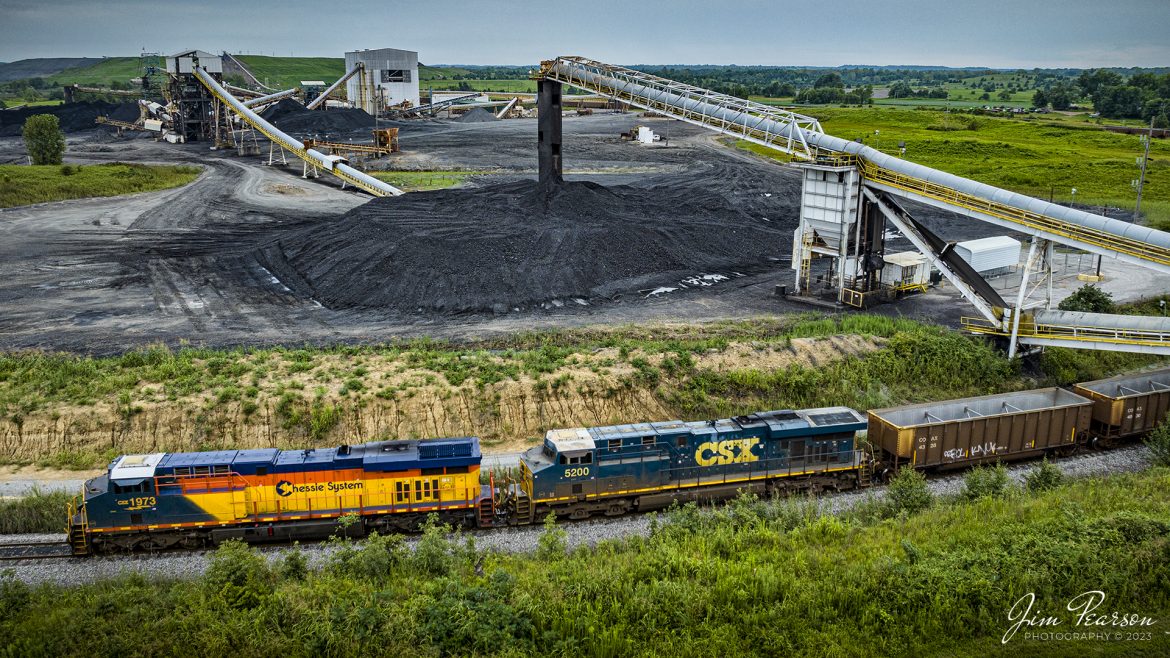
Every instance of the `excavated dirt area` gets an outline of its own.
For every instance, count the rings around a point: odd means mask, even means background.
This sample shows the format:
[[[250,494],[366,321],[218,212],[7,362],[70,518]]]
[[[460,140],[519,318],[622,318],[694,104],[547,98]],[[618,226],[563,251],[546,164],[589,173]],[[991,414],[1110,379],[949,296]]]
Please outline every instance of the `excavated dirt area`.
[[[569,326],[719,320],[806,311],[811,307],[773,295],[776,285],[792,285],[790,253],[800,195],[800,172],[723,145],[707,131],[677,122],[630,115],[598,114],[564,119],[566,186],[547,197],[536,192],[536,120],[522,119],[467,123],[443,119],[399,122],[401,151],[379,165],[395,169],[475,171],[464,188],[375,200],[328,177],[305,180],[295,158],[286,167],[265,165],[267,155],[242,157],[201,144],[171,145],[140,136],[116,138],[108,128],[68,133],[67,163],[123,162],[199,164],[206,172],[184,188],[114,198],[77,200],[0,210],[0,349],[38,348],[109,354],[151,343],[204,346],[355,343],[418,336],[459,339]],[[949,323],[968,313],[966,304],[947,289],[882,308],[880,312],[921,315]],[[909,210],[951,241],[1004,233],[1000,228],[907,203]],[[619,134],[645,124],[669,139],[668,146],[622,142]],[[25,161],[20,137],[0,138],[0,164]],[[1130,279],[1127,290],[1165,290],[1167,281]],[[344,139],[369,139],[369,126],[339,131]],[[323,130],[318,122],[290,132],[304,134]]]

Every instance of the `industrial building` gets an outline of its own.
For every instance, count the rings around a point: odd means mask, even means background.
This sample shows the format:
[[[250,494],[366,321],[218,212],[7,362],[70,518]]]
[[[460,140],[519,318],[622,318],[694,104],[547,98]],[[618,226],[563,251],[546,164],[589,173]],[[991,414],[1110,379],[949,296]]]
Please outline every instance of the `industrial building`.
[[[353,104],[371,114],[380,113],[389,107],[400,106],[407,101],[411,107],[421,104],[418,75],[418,52],[388,48],[352,51],[345,53],[345,69],[350,72],[359,63],[363,65],[362,73],[352,77],[346,83],[347,97]]]

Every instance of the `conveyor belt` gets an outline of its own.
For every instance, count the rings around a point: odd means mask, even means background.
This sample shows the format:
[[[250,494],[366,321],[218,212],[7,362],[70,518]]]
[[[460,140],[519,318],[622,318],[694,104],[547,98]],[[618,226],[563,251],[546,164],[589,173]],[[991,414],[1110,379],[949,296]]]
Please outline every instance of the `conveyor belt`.
[[[1021,344],[1064,347],[1170,355],[1170,317],[1133,316],[1046,310],[1031,313],[1025,312],[1020,323],[1018,339]],[[1009,337],[1010,333],[1002,325],[975,318],[962,318],[962,325],[965,330],[979,334]]]
[[[699,125],[789,154],[798,159],[859,166],[866,185],[897,195],[1094,253],[1170,273],[1170,234],[1157,230],[1069,208],[973,181],[893,157],[867,146],[825,134],[816,119],[628,69],[578,57],[563,57],[543,62],[538,76],[608,97],[690,123]]]
[[[272,141],[313,166],[327,171],[347,183],[364,190],[375,196],[399,196],[403,191],[374,178],[335,159],[312,149],[306,149],[302,142],[284,133],[258,115],[225,90],[216,80],[201,67],[197,67],[194,72],[196,76],[216,98],[230,107],[244,121],[259,131]]]

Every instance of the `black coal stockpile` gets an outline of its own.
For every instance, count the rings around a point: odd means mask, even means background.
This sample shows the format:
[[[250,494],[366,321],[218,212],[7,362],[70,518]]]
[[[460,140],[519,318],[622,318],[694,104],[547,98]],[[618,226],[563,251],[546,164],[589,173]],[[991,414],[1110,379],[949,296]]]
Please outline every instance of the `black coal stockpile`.
[[[97,128],[95,121],[99,115],[122,121],[134,122],[140,114],[136,103],[79,102],[54,106],[40,106],[0,111],[0,136],[17,136],[21,134],[25,120],[31,115],[50,114],[57,116],[63,132],[73,132]]]
[[[361,109],[353,108],[336,108],[325,110],[308,110],[299,102],[289,99],[284,99],[263,111],[260,116],[284,131],[294,133],[337,133],[361,130],[372,130],[374,126],[374,117]],[[380,127],[385,127],[386,122],[379,122]]]
[[[690,275],[725,272],[770,264],[768,258],[788,252],[795,221],[767,221],[725,196],[684,184],[643,189],[621,186],[609,188],[586,182],[565,183],[546,192],[531,181],[473,189],[451,190],[375,199],[330,222],[282,234],[255,253],[259,261],[290,287],[332,308],[374,307],[410,312],[443,312],[502,311],[558,300],[607,297],[670,284]],[[781,214],[778,200],[772,216],[795,216],[795,211]]]
[[[492,122],[498,120],[494,114],[482,108],[477,107],[470,110],[461,115],[457,120],[466,123]]]

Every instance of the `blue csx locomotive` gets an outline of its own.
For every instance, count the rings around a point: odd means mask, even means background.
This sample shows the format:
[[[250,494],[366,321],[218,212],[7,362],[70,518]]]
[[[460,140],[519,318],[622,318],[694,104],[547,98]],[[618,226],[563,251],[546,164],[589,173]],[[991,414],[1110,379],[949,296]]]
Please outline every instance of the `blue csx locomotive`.
[[[774,411],[712,421],[690,422],[674,421],[549,431],[542,445],[526,451],[521,458],[521,478],[515,498],[507,502],[516,522],[525,523],[551,512],[571,518],[584,518],[594,514],[619,515],[632,510],[663,508],[673,501],[726,499],[745,489],[761,492],[840,490],[865,484],[864,455],[857,449],[855,432],[866,429],[866,417],[845,406],[797,411]]]

